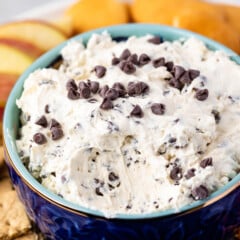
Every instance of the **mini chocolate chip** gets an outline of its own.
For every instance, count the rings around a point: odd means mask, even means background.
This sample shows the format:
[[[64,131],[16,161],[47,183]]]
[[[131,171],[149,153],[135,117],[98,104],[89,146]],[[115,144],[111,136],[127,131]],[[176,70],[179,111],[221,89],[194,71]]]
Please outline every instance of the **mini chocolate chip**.
[[[67,82],[66,87],[67,91],[68,90],[72,89],[76,91],[77,91],[78,88],[74,80],[72,79],[71,79]]]
[[[169,85],[180,90],[182,90],[183,86],[184,86],[178,79],[172,78],[171,78],[169,82]]]
[[[113,108],[113,105],[112,101],[108,98],[104,98],[102,104],[101,102],[100,108],[104,110],[108,110]]]
[[[165,105],[160,103],[155,103],[151,105],[152,114],[153,113],[157,115],[163,115],[165,112]]]
[[[134,117],[141,118],[145,115],[144,114],[140,106],[138,105],[136,105],[133,109],[130,114],[130,116]]]
[[[47,120],[45,116],[42,116],[34,123],[41,126],[45,128],[46,128],[48,124]]]
[[[110,89],[108,89],[105,94],[105,97],[111,99],[109,100],[114,100],[118,98],[119,96],[118,91],[116,89],[112,88]]]
[[[126,50],[123,50],[122,54],[120,56],[120,60],[125,60],[131,55],[131,51],[130,53],[129,49],[124,49]]]
[[[184,68],[181,66],[175,65],[172,70],[173,73],[175,78],[178,79],[186,72]]]
[[[117,82],[113,84],[112,88],[116,90],[118,92],[119,96],[120,97],[121,97],[125,96],[126,92],[126,90],[123,84],[119,82]]]
[[[192,168],[188,170],[185,176],[186,179],[189,179],[195,176],[195,173],[196,169]]]
[[[174,180],[180,180],[182,177],[182,169],[181,168],[176,166],[175,168],[174,166],[170,173],[170,178]]]
[[[194,200],[202,200],[208,197],[209,196],[209,192],[207,188],[205,186],[201,185],[198,187],[194,188],[191,192],[191,194]]]
[[[98,78],[102,78],[105,74],[107,69],[103,66],[99,65],[98,65],[94,67],[94,72],[95,70],[96,75]]]
[[[174,137],[172,137],[167,141],[171,144],[176,143],[177,139]]]
[[[56,120],[55,119],[51,119],[50,122],[50,129],[54,127],[61,128],[61,124]]]
[[[88,84],[82,81],[79,83],[79,88],[80,96],[81,98],[85,98],[86,99],[90,97],[91,93],[91,92],[90,88]]]
[[[137,54],[132,54],[132,55],[128,57],[127,61],[129,61],[136,65],[138,65],[139,64],[138,59],[138,58]]]
[[[39,145],[41,145],[47,142],[47,140],[45,136],[41,133],[36,133],[35,135],[34,133],[33,140],[33,141]]]
[[[220,113],[216,110],[212,110],[211,113],[211,115],[212,113],[215,119],[216,124],[218,124],[220,122],[221,118]]]
[[[127,74],[133,74],[136,70],[136,68],[132,62],[126,61],[122,61],[119,66],[122,71]]]
[[[94,94],[98,92],[99,88],[99,84],[100,86],[99,82],[95,81],[88,80],[87,83],[92,93],[94,93]]]
[[[135,94],[138,95],[147,93],[149,91],[149,87],[145,82],[139,81],[141,82],[137,82],[135,85]]]
[[[206,100],[207,99],[209,94],[208,89],[198,89],[196,92],[195,97],[197,100],[202,101]]]
[[[134,83],[135,82],[129,82],[128,87],[128,95],[131,96],[138,96],[138,95],[147,93],[149,91],[149,87],[146,83],[142,82],[138,82]]]
[[[110,172],[108,176],[109,181],[115,181],[119,179],[118,174],[117,176],[114,172]]]
[[[75,90],[72,88],[71,87],[68,91],[67,97],[72,100],[76,100],[80,98],[80,93]]]
[[[208,158],[203,159],[200,163],[200,167],[205,168],[208,166],[212,166],[213,165],[212,158],[210,157]]]
[[[116,57],[115,56],[112,60],[112,65],[116,65],[120,63],[120,59]]]
[[[63,135],[63,130],[61,128],[57,127],[52,127],[51,130],[51,134],[52,140],[57,140],[63,137],[64,133]]]
[[[189,75],[189,72],[187,71],[185,71],[181,77],[180,76],[179,81],[183,84],[187,84],[187,85],[191,84],[192,80]]]
[[[169,72],[171,72],[173,68],[174,64],[172,61],[168,61],[170,62],[167,62],[166,61],[165,66]]]
[[[46,114],[51,112],[49,110],[49,105],[47,105],[49,104],[45,105],[44,110]]]
[[[99,196],[104,196],[102,192],[100,191],[100,187],[98,187],[95,189],[95,193]]]
[[[187,72],[189,72],[189,77],[190,75],[191,80],[193,80],[199,76],[200,75],[200,71],[193,69],[191,69]]]
[[[165,66],[165,58],[161,57],[159,58],[152,61],[154,62],[152,62],[154,67],[156,68],[160,67]]]
[[[138,62],[139,66],[143,66],[149,63],[151,60],[149,56],[146,54],[144,53],[140,55],[139,60]]]
[[[101,89],[100,87],[99,94],[100,96],[104,98],[107,91],[108,91],[109,87],[108,85],[104,85]]]
[[[161,37],[157,36],[154,37],[149,39],[148,38],[148,42],[154,44],[156,44],[157,45],[162,43],[163,42]]]

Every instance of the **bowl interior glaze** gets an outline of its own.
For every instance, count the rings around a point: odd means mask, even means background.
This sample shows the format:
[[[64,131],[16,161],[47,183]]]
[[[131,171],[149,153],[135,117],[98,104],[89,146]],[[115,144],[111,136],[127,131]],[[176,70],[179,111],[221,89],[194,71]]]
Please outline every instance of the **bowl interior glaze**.
[[[30,73],[39,68],[44,68],[53,62],[59,55],[60,50],[67,44],[68,41],[61,44],[48,52],[42,56],[36,61],[24,72],[15,85],[10,94],[5,108],[3,128],[4,132],[4,140],[6,148],[15,168],[22,179],[26,181],[28,185],[43,197],[58,205],[66,207],[70,210],[76,212],[81,212],[101,217],[105,215],[100,211],[86,208],[70,202],[49,191],[45,188],[36,180],[33,177],[23,164],[18,156],[15,141],[18,135],[19,119],[19,110],[16,105],[16,101],[21,95],[24,82]],[[197,34],[188,31],[166,26],[149,24],[129,24],[125,25],[120,25],[99,29],[79,35],[71,39],[79,40],[80,38],[85,44],[93,33],[100,33],[107,30],[113,38],[117,38],[128,37],[133,35],[138,36],[149,34],[162,36],[164,40],[172,41],[179,39],[185,39],[191,37],[195,37],[203,41],[210,50],[221,50],[227,53],[236,63],[240,64],[240,59],[236,53],[222,45],[214,41]],[[197,201],[191,204],[184,206],[177,210],[175,209],[145,214],[119,214],[114,217],[120,219],[143,219],[167,216],[176,213],[183,212],[206,205],[211,201],[222,196],[240,182],[240,174],[239,174],[222,188],[212,194],[206,199],[201,201]]]

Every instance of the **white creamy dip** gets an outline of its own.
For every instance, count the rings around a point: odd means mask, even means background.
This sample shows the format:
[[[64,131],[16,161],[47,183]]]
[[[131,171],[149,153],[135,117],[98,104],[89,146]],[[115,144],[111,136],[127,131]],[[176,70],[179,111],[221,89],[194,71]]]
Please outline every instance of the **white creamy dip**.
[[[30,74],[24,85],[24,90],[16,105],[22,110],[20,137],[17,144],[20,155],[30,171],[44,186],[68,200],[83,206],[102,211],[105,215],[111,217],[118,213],[148,213],[172,208],[176,209],[197,200],[205,198],[231,180],[240,170],[240,149],[239,145],[240,127],[240,67],[221,51],[212,52],[199,40],[191,38],[183,42],[179,41],[154,44],[148,41],[154,36],[130,37],[127,41],[115,42],[106,32],[99,35],[93,34],[86,47],[81,42],[71,41],[62,51],[63,62],[59,69],[39,69]],[[92,92],[90,98],[69,99],[66,84],[73,78],[77,86],[82,81],[97,81],[102,88],[105,84],[111,88],[114,83],[119,82],[124,85],[127,94],[109,102],[113,105],[107,110],[100,107],[104,97]],[[162,57],[168,62],[172,61],[175,66],[181,66],[187,71],[192,69],[201,71],[199,75],[179,89],[170,85],[170,79],[174,77],[174,70],[168,71],[166,66],[154,67],[153,61]],[[112,59],[120,56],[125,49],[139,56],[144,53],[150,58],[145,65],[133,64],[135,69],[133,73],[127,73],[120,69],[121,63],[112,66]],[[127,93],[129,82],[148,84],[148,88],[145,92],[132,96]],[[53,118],[60,124],[61,133],[53,140],[51,124]],[[106,73],[99,78],[94,70],[98,65],[106,67]],[[159,115],[153,112],[152,107],[155,103],[162,104],[162,111]],[[43,134],[45,141],[36,142],[33,136],[37,133]],[[208,91],[207,95],[199,100],[196,96],[201,90]],[[48,123],[43,126],[35,123],[43,116]],[[142,112],[136,111],[131,114],[137,104]]]

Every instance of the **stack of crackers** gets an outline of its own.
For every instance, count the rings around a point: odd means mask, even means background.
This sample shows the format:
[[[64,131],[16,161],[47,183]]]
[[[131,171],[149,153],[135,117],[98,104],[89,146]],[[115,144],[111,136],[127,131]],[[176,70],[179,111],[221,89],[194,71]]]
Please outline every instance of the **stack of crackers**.
[[[43,239],[42,235],[37,233],[28,217],[27,217],[25,209],[23,205],[18,198],[17,194],[12,185],[8,173],[6,165],[4,163],[4,159],[3,148],[4,147],[0,146],[0,240],[41,240]]]

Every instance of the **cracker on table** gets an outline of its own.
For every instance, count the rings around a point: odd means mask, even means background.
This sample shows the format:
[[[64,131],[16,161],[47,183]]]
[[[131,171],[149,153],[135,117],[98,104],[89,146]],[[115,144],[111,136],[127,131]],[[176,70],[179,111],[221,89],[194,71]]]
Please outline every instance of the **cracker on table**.
[[[4,179],[0,181],[0,239],[4,239],[8,240],[12,239],[16,239],[16,237],[20,236],[29,231],[31,227],[31,225],[30,221],[27,216],[24,208],[12,186],[9,178],[4,178]]]
[[[31,231],[29,232],[26,234],[25,234],[22,236],[15,238],[15,240],[39,240],[39,238],[37,234]]]
[[[0,165],[1,167],[4,162],[4,155],[3,146],[0,146]]]

